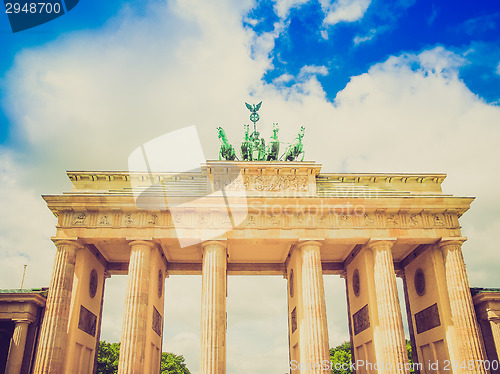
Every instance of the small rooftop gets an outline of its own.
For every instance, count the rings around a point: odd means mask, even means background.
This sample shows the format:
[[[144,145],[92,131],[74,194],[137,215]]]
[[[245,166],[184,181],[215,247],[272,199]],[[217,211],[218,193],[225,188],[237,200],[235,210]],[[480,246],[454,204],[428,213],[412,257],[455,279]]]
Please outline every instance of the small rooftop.
[[[48,293],[49,288],[47,287],[43,287],[41,288],[20,289],[0,289],[0,294],[18,294],[33,293],[38,294],[46,298]]]
[[[473,287],[475,288],[470,288],[472,296],[475,296],[482,293],[493,293],[497,292],[500,293],[500,288],[483,288]]]

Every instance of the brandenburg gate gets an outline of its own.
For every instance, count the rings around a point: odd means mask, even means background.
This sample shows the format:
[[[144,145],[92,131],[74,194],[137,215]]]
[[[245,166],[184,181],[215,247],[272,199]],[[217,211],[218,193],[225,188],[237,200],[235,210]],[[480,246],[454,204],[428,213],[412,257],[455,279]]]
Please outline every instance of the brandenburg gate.
[[[478,360],[486,360],[483,343],[476,318],[461,248],[464,240],[458,218],[468,210],[473,198],[448,196],[441,191],[444,174],[356,174],[322,173],[320,163],[301,161],[207,161],[199,172],[174,173],[94,172],[67,172],[74,190],[61,195],[43,196],[50,210],[58,217],[57,232],[53,238],[56,254],[45,314],[37,351],[34,373],[93,373],[99,341],[105,279],[116,274],[128,274],[119,366],[119,373],[159,373],[164,313],[164,286],[165,278],[179,274],[202,274],[201,357],[201,374],[226,373],[226,297],[227,275],[278,275],[287,280],[290,372],[326,373],[325,363],[329,362],[328,334],[323,279],[323,274],[337,274],[345,279],[351,341],[355,361],[365,363],[357,368],[358,373],[409,373],[402,319],[396,284],[396,276],[403,279],[414,361],[422,364],[420,373],[488,373]],[[448,362],[465,362],[474,361],[474,367],[446,366]],[[139,198],[133,192],[145,185]]]
[[[304,161],[302,145],[305,127],[279,157],[278,124],[273,125],[273,134],[267,147],[256,128],[261,104],[247,105],[254,128],[252,133],[246,124],[240,162],[222,127],[217,128],[221,144],[219,160],[194,165],[200,171],[180,172],[153,172],[147,153],[165,156],[165,148],[175,148],[179,141],[170,141],[166,147],[157,138],[136,149],[129,159],[129,172],[67,172],[74,188],[69,193],[43,197],[58,220],[56,234],[53,238],[57,250],[36,357],[34,373],[94,373],[99,342],[105,279],[116,274],[128,274],[118,373],[159,373],[162,348],[165,278],[170,275],[202,274],[200,374],[224,374],[226,370],[226,311],[227,275],[278,275],[287,280],[290,373],[330,373],[329,348],[323,274],[337,274],[345,279],[352,352],[357,373],[410,373],[395,276],[402,277],[414,361],[422,365],[417,371],[424,373],[487,373],[485,348],[476,318],[461,247],[466,239],[461,235],[459,219],[468,209],[473,199],[443,194],[441,187],[445,174],[341,174],[321,173],[321,164]],[[195,142],[188,142],[189,155],[196,153]],[[182,157],[173,157],[176,163],[182,163]]]

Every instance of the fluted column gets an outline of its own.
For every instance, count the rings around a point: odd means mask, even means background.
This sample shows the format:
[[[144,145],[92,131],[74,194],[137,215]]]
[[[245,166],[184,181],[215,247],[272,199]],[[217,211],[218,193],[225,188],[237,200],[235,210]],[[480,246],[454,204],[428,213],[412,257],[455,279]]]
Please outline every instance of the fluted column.
[[[28,328],[30,321],[28,320],[20,320],[15,322],[15,327],[9,350],[5,371],[5,373],[12,374],[19,374],[21,370],[23,359]]]
[[[497,354],[497,356],[500,356],[500,319],[496,318],[489,319],[490,326],[491,328],[494,341],[495,347]]]
[[[57,251],[46,306],[43,322],[38,345],[34,373],[39,374],[45,373],[56,374],[62,373],[66,350],[67,332],[71,300],[76,256],[76,251],[80,246],[76,241],[60,240],[55,243],[57,247]]]
[[[150,280],[150,266],[151,250],[154,246],[154,242],[144,241],[133,241],[129,243],[131,250],[128,274],[128,283],[125,304],[119,360],[118,374],[135,374],[144,373],[146,342],[146,328],[149,284]]]
[[[226,371],[226,276],[227,264],[226,247],[224,242],[216,241],[203,242],[202,287],[201,348],[200,374],[224,374]]]
[[[374,284],[377,307],[380,337],[380,345],[382,357],[376,357],[379,364],[378,374],[410,373],[407,366],[408,362],[405,340],[400,306],[399,302],[392,254],[391,249],[394,242],[385,240],[370,241],[366,247],[372,250],[374,265]]]
[[[442,250],[444,260],[446,281],[450,306],[459,352],[459,362],[472,360],[475,363],[486,359],[485,350],[476,317],[464,261],[462,254],[461,247],[463,240],[449,240],[443,239],[439,245]],[[488,373],[482,365],[477,365],[476,369],[471,372],[476,373]]]
[[[316,241],[307,241],[299,244],[297,248],[300,252],[302,263],[302,303],[303,317],[300,328],[300,359],[301,363],[306,365],[310,364],[311,370],[307,373],[325,373],[321,365],[330,361],[326,311],[322,270],[320,252],[321,243]]]

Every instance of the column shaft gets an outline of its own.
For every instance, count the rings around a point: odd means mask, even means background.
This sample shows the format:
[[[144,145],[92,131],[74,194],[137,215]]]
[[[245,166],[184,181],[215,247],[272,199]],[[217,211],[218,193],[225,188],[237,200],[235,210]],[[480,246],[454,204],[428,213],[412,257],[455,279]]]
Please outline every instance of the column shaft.
[[[321,243],[312,241],[302,243],[298,245],[301,252],[302,268],[302,289],[303,317],[302,324],[300,328],[300,360],[303,365],[311,365],[311,369],[310,373],[324,373],[323,363],[329,364],[329,347],[323,279],[320,252]]]
[[[200,374],[224,374],[226,370],[226,282],[227,260],[225,244],[221,242],[213,241],[203,243],[202,294],[201,339],[201,351]]]
[[[45,313],[37,349],[37,353],[34,371],[35,374],[55,374],[62,373],[66,350],[67,332],[72,290],[76,256],[76,251],[79,246],[76,242],[66,241],[56,241],[57,250],[53,272],[47,300]]]
[[[443,241],[439,244],[442,249],[444,258],[446,279],[451,312],[456,334],[456,338],[459,350],[459,359],[460,363],[471,360],[475,363],[486,359],[485,349],[483,343],[475,313],[467,275],[461,249],[461,241]],[[477,365],[476,370],[473,370],[474,373],[488,373],[482,365]]]
[[[16,321],[15,327],[9,350],[5,372],[11,374],[19,374],[22,366],[24,353],[27,334],[28,329],[29,325],[29,321]]]
[[[490,324],[493,337],[496,351],[497,352],[497,356],[500,357],[500,320],[496,319],[490,319],[489,322]]]
[[[118,372],[120,374],[136,374],[144,372],[146,343],[146,329],[148,298],[150,275],[150,266],[151,248],[155,245],[151,242],[141,241],[134,241],[130,243],[131,251],[128,274],[128,282],[122,331]]]
[[[374,282],[377,306],[378,317],[380,336],[380,344],[382,357],[377,357],[377,361],[380,365],[379,374],[409,373],[407,365],[408,361],[403,327],[401,311],[399,302],[392,254],[391,250],[393,242],[389,241],[375,241],[368,244],[373,253],[374,267]]]

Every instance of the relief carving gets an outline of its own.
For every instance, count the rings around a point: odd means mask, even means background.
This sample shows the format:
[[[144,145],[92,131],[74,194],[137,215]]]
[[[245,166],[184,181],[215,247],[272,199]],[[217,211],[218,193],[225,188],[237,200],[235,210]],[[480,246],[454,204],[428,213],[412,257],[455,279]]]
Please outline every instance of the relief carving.
[[[351,217],[349,215],[343,214],[340,217],[340,225],[342,226],[346,226],[351,224]]]
[[[387,217],[387,224],[390,226],[397,226],[398,224],[398,219],[396,214],[389,214]]]
[[[300,209],[285,209],[282,213],[275,214],[271,211],[266,212],[262,219],[259,218],[260,214],[249,214],[246,219],[245,224],[252,227],[273,228],[288,225],[292,228],[301,228],[305,227],[316,228],[335,227],[349,228],[353,227],[366,228],[441,228],[455,229],[459,227],[457,217],[440,213],[410,213],[406,212],[385,214],[381,213],[367,212],[359,215],[348,212],[339,212],[324,210],[305,210]],[[188,217],[190,223],[204,227],[221,224],[225,227],[231,224],[231,218],[226,214],[218,214],[213,221],[210,214],[205,211],[201,212],[193,211],[186,216],[186,212],[177,209],[161,213],[131,212],[122,213],[110,211],[102,211],[93,215],[86,212],[69,212],[63,216],[62,226],[91,227],[93,223],[98,227],[147,227],[159,225],[163,227],[180,226],[188,223],[186,217]],[[450,231],[450,236],[454,235]]]
[[[135,221],[131,213],[126,213],[124,216],[124,221],[125,225],[133,225]]]
[[[280,175],[244,175],[243,178],[238,178],[234,180],[228,177],[214,179],[214,190],[239,191],[268,191],[275,192],[298,191],[309,191],[308,176]]]
[[[425,277],[422,269],[418,268],[415,273],[414,280],[414,285],[416,292],[419,296],[423,296],[425,294],[425,290],[426,286]]]
[[[222,223],[224,226],[227,225],[231,225],[231,220],[228,214],[227,214],[223,216]]]
[[[294,214],[294,220],[297,225],[303,226],[306,222],[306,218],[304,213],[299,211]]]
[[[295,307],[291,313],[291,325],[292,333],[294,333],[297,329],[297,320],[296,309]]]
[[[155,225],[157,224],[158,220],[158,215],[154,214],[152,214],[148,222],[148,224]]]
[[[183,220],[182,219],[182,215],[179,213],[175,213],[173,217],[173,221],[175,225],[181,224]]]
[[[365,221],[365,225],[368,226],[375,226],[376,223],[375,218],[373,214],[365,214],[364,217]]]
[[[416,214],[411,214],[409,218],[409,226],[411,227],[420,226],[422,222],[420,216]]]
[[[111,223],[107,215],[103,215],[103,217],[102,215],[99,221],[99,225],[102,226],[107,226],[111,225]]]
[[[354,273],[353,274],[353,291],[355,295],[355,296],[359,296],[360,292],[360,278],[358,269],[355,269]]]
[[[162,317],[161,315],[155,307],[153,306],[152,328],[157,334],[157,335],[161,337],[162,335]]]
[[[91,298],[94,298],[97,292],[98,282],[98,277],[97,273],[95,269],[93,269],[90,274],[89,287],[89,294]]]
[[[251,214],[250,213],[247,217],[246,221],[246,225],[249,226],[255,226],[256,224],[256,216]]]
[[[368,309],[368,305],[366,305],[353,315],[353,322],[354,334],[356,335],[370,327],[369,313]]]
[[[271,214],[267,217],[269,217],[269,220],[272,226],[278,226],[281,222],[280,216],[278,215]]]
[[[415,314],[415,322],[417,330],[417,334],[424,332],[436,327],[440,326],[440,320],[438,308],[437,304],[434,304],[429,307]]]
[[[434,219],[434,224],[437,226],[445,226],[445,224],[444,219],[442,214],[435,214],[433,215]]]
[[[321,226],[326,226],[328,223],[328,215],[323,215],[319,216],[318,220],[318,224]]]
[[[82,213],[76,213],[76,219],[75,217],[74,225],[84,225],[86,223],[86,219],[87,217],[86,213],[80,212]]]
[[[96,328],[97,316],[94,314],[89,310],[82,306],[81,305],[80,312],[78,326],[79,329],[90,335],[94,337],[96,333]]]

